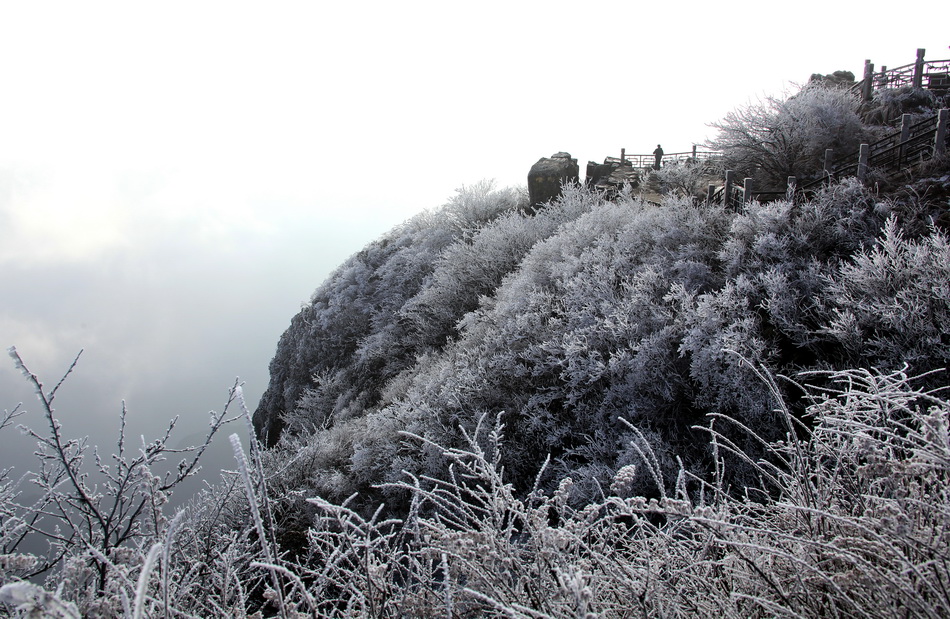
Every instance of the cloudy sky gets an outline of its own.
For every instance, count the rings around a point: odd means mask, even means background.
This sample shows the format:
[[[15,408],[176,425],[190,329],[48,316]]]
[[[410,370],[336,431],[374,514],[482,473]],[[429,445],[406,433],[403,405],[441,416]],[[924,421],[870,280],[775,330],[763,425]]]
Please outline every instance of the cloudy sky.
[[[0,0],[0,346],[15,346],[33,370],[53,383],[81,348],[79,368],[61,392],[57,407],[68,432],[104,436],[125,399],[133,427],[150,432],[170,416],[180,414],[187,433],[205,422],[207,410],[221,410],[229,386],[240,376],[252,410],[266,386],[268,362],[288,321],[335,266],[380,234],[424,209],[439,207],[458,187],[493,178],[500,185],[521,185],[535,160],[563,149],[584,162],[627,152],[684,151],[712,136],[707,125],[738,106],[805,81],[811,73],[846,69],[860,75],[865,57],[892,67],[912,62],[918,46],[932,59],[949,58],[945,0],[916,1],[904,29],[891,22],[893,14],[850,3],[800,1],[778,10],[760,2],[563,2],[557,1],[363,2],[27,2]],[[35,414],[34,399],[9,360],[0,362],[0,410],[22,401]],[[17,435],[0,436],[9,448]]]

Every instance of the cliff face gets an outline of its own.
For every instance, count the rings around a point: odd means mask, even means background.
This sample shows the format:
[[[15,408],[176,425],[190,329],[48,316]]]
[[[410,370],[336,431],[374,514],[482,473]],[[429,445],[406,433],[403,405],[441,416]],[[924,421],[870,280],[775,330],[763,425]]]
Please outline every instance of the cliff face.
[[[262,396],[253,417],[254,429],[259,439],[270,447],[275,444],[284,427],[284,411],[293,410],[303,391],[310,382],[312,375],[311,368],[318,367],[318,360],[315,356],[316,349],[310,342],[311,334],[307,328],[308,316],[312,314],[312,307],[307,307],[293,317],[291,324],[279,340],[276,353],[269,365],[270,381],[268,387]]]

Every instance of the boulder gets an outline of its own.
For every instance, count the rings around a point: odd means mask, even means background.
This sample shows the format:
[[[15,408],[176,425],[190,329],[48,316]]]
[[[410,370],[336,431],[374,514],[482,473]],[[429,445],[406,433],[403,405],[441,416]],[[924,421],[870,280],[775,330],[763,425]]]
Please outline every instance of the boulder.
[[[540,206],[560,196],[562,183],[570,181],[575,183],[579,181],[579,167],[576,159],[572,158],[569,153],[559,152],[548,158],[543,158],[533,165],[528,174],[528,188],[531,208]]]

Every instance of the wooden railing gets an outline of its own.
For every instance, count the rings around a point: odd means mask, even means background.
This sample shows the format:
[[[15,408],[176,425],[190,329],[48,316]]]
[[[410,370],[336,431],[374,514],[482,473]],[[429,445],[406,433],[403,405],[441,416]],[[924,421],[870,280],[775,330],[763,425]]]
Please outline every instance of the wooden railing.
[[[911,125],[908,114],[903,115],[901,129],[873,143],[862,145],[859,151],[834,159],[830,150],[826,152],[824,174],[820,178],[799,186],[794,177],[789,177],[785,190],[756,191],[751,178],[744,179],[741,185],[737,183],[733,171],[726,171],[724,186],[708,185],[706,204],[723,204],[740,212],[743,204],[752,200],[767,201],[811,193],[827,182],[850,176],[865,177],[870,167],[889,175],[896,173],[910,165],[946,152],[947,144],[947,110],[943,109],[935,116]],[[851,88],[869,100],[874,89],[895,88],[910,86],[939,91],[950,91],[950,59],[930,61],[925,60],[925,49],[918,49],[916,62],[888,70],[884,66],[876,73],[870,60],[865,61],[864,78]],[[661,157],[661,165],[682,162],[702,162],[712,170],[721,161],[721,151],[699,151],[695,145],[690,152],[666,153]],[[653,154],[628,154],[621,148],[621,157],[606,157],[605,163],[643,169],[655,168],[656,158]]]
[[[867,149],[867,160],[865,164],[888,174],[896,173],[908,165],[933,156],[934,152],[939,150],[938,137],[941,114],[947,115],[945,109],[936,115],[913,124],[911,114],[903,114],[901,128],[893,133],[875,142],[865,145]],[[808,190],[830,180],[839,180],[845,177],[858,175],[862,152],[858,150],[833,160],[830,165],[826,163],[823,177],[800,186],[802,190]],[[826,152],[826,162],[830,159]]]
[[[794,176],[789,178],[785,190],[765,191],[756,191],[751,178],[744,179],[740,187],[733,171],[727,169],[723,186],[708,185],[706,205],[723,204],[728,208],[740,212],[744,204],[754,199],[763,202],[787,197],[794,199],[798,196],[810,196],[828,182],[853,175],[863,181],[871,169],[889,178],[916,164],[937,156],[945,156],[950,145],[948,126],[950,122],[950,110],[945,108],[938,111],[937,115],[915,123],[911,122],[911,115],[905,113],[900,130],[872,144],[863,144],[857,152],[832,160],[830,150],[826,152],[826,165],[823,176],[806,184],[798,185]]]
[[[694,145],[691,151],[671,153],[665,153],[661,158],[661,165],[684,162],[701,162],[707,165],[713,165],[721,158],[722,153],[718,151],[700,150]],[[622,148],[620,157],[606,157],[605,163],[644,169],[653,169],[656,158],[653,154],[628,154]]]
[[[879,72],[874,72],[874,65],[869,59],[865,61],[864,75],[862,80],[856,83],[852,88],[855,92],[859,92],[864,100],[869,100],[874,89],[897,88],[908,86],[938,91],[945,91],[950,90],[950,59],[929,61],[924,59],[925,49],[917,49],[917,59],[912,63],[888,70],[884,65]]]

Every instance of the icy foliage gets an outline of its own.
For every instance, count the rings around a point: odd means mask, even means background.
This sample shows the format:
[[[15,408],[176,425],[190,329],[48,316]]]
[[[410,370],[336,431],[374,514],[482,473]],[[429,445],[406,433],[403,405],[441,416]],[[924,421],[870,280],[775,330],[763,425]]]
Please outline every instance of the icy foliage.
[[[851,180],[822,189],[810,202],[751,203],[741,215],[699,206],[688,198],[668,198],[661,207],[623,196],[614,202],[575,186],[533,217],[512,209],[469,229],[442,248],[414,296],[405,295],[396,279],[391,297],[379,286],[372,297],[398,299],[389,313],[344,344],[352,353],[327,370],[326,341],[303,335],[292,345],[324,352],[311,381],[284,416],[291,424],[276,457],[286,489],[308,489],[336,502],[359,492],[355,506],[367,509],[384,499],[394,514],[408,508],[406,494],[378,484],[399,481],[405,471],[442,479],[449,473],[439,451],[408,442],[400,432],[410,432],[445,446],[456,446],[484,413],[505,412],[509,442],[501,461],[517,488],[524,492],[547,456],[552,458],[541,486],[548,489],[563,475],[576,479],[575,501],[594,500],[618,470],[637,460],[629,429],[618,418],[632,422],[657,456],[666,484],[678,474],[677,455],[691,472],[708,471],[711,458],[693,427],[709,412],[728,414],[768,440],[775,438],[774,396],[737,355],[789,375],[804,370],[870,366],[893,369],[909,363],[913,371],[926,372],[946,364],[944,314],[948,312],[943,233],[935,226],[920,234],[921,204],[915,206],[913,239],[901,237],[898,214],[908,211]],[[755,472],[739,461],[729,468],[737,484]],[[303,311],[313,322],[324,318],[316,305]],[[409,262],[412,244],[396,237]],[[636,492],[656,492],[655,484],[642,482]],[[761,446],[745,441],[742,448],[754,453]]]
[[[30,434],[39,443],[37,473],[28,478],[45,489],[39,504],[20,504],[17,479],[0,475],[2,611],[12,616],[419,616],[597,617],[645,616],[944,616],[950,603],[945,593],[950,464],[945,376],[950,309],[948,237],[938,225],[920,226],[928,210],[944,208],[917,195],[912,206],[881,198],[853,181],[828,187],[809,202],[752,203],[741,215],[673,198],[658,206],[625,197],[611,202],[575,186],[535,216],[519,212],[514,194],[480,189],[478,222],[462,225],[439,213],[393,234],[386,243],[338,272],[294,322],[315,328],[285,352],[296,363],[315,358],[328,362],[300,392],[280,443],[270,450],[235,448],[238,468],[175,514],[166,514],[169,491],[193,461],[164,476],[157,469],[169,435],[132,450],[121,437],[114,458],[94,458],[92,478],[81,465],[91,446],[66,437],[51,408],[61,381],[50,391],[13,355],[40,397],[50,429]],[[47,536],[50,552],[39,557],[18,548],[24,534]],[[244,408],[238,384],[228,403]],[[20,411],[14,408],[0,423],[10,427]],[[23,579],[47,573],[46,587]],[[396,274],[402,268],[416,280],[406,285]],[[771,378],[794,375],[804,386]],[[213,416],[213,432],[226,418]]]
[[[386,517],[382,506],[369,513],[313,495],[303,495],[312,513],[296,555],[277,552],[269,511],[270,478],[235,443],[244,500],[229,495],[229,481],[168,524],[147,551],[130,548],[112,583],[95,599],[66,587],[55,591],[6,577],[0,589],[0,607],[13,617],[76,617],[81,616],[386,617],[744,617],[942,617],[950,607],[946,555],[950,546],[950,403],[938,392],[917,387],[926,377],[856,370],[802,376],[806,380],[819,379],[824,387],[804,387],[806,405],[800,420],[789,410],[772,375],[738,358],[774,397],[774,417],[782,435],[771,443],[749,432],[748,439],[762,446],[760,458],[750,459],[727,434],[728,427],[749,431],[728,415],[709,414],[697,428],[705,435],[714,467],[702,477],[680,468],[671,483],[664,483],[662,456],[651,449],[649,439],[630,423],[632,461],[615,472],[600,497],[577,505],[578,479],[563,476],[547,493],[536,480],[521,492],[501,463],[510,443],[503,415],[480,417],[457,447],[446,447],[409,433],[405,440],[428,447],[446,461],[449,474],[441,480],[409,475],[391,485],[410,496],[410,510],[401,518]],[[738,490],[727,486],[729,453],[755,470],[756,482]],[[636,492],[636,487],[652,487],[652,498]],[[241,517],[233,518],[228,506],[240,506]]]
[[[675,161],[665,165],[658,170],[649,172],[646,182],[646,188],[655,193],[685,197],[699,197],[705,195],[708,184],[712,179],[712,172],[708,163],[689,161]]]
[[[278,352],[270,366],[271,382],[254,417],[256,430],[271,443],[276,441],[285,423],[290,423],[292,429],[308,431],[327,425],[336,419],[359,415],[379,399],[378,389],[384,380],[405,368],[418,353],[416,342],[401,332],[407,327],[398,317],[403,306],[428,284],[443,252],[457,241],[471,237],[479,226],[526,205],[526,197],[513,189],[494,190],[489,182],[458,190],[458,195],[440,210],[424,212],[372,243],[341,266],[314,294],[310,303],[296,316],[278,344]],[[303,415],[284,419],[280,413],[295,411],[304,396]]]

